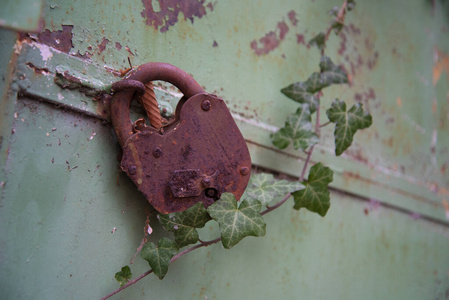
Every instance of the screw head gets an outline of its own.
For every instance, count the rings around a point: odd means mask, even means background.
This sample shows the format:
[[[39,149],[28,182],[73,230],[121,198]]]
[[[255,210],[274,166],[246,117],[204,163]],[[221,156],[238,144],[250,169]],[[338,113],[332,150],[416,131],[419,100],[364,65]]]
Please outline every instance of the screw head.
[[[247,167],[242,167],[240,170],[241,175],[245,176],[246,175],[249,173],[249,168]]]
[[[156,159],[157,158],[161,157],[163,153],[161,149],[158,147],[156,147],[153,151],[153,155]]]
[[[204,100],[201,105],[202,109],[205,111],[209,111],[211,107],[211,103],[210,100]]]
[[[204,187],[209,187],[211,183],[211,179],[207,177],[206,177],[202,179],[202,182],[201,182]]]
[[[131,175],[135,175],[137,171],[137,167],[135,166],[130,166],[128,169],[128,173]]]

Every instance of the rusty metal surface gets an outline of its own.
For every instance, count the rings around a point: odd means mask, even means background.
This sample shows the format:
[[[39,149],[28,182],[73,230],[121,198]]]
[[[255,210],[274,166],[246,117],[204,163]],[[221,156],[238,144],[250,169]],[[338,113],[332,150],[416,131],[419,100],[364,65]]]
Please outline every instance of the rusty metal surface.
[[[232,192],[238,200],[243,193],[250,177],[249,169],[251,165],[251,161],[247,146],[226,105],[222,99],[208,94],[200,94],[190,98],[183,104],[180,113],[179,120],[164,127],[163,134],[153,131],[145,131],[137,133],[128,138],[123,147],[123,155],[121,166],[148,200],[159,212],[166,213],[184,210],[202,200],[206,207],[211,204],[225,192]]]
[[[126,76],[126,80],[134,80],[146,83],[155,80],[160,80],[168,82],[179,88],[186,98],[190,97],[197,94],[204,93],[204,90],[190,75],[176,67],[166,63],[147,63],[140,66],[133,70]],[[128,138],[133,134],[132,124],[129,118],[129,108],[134,91],[131,89],[115,93],[111,103],[111,117],[113,126],[118,136],[120,144],[123,146]]]
[[[149,63],[136,68],[121,82],[114,84],[112,89],[116,91],[111,102],[111,120],[123,150],[121,169],[126,172],[153,207],[161,213],[167,213],[185,210],[200,201],[206,206],[210,205],[225,192],[232,192],[239,200],[246,187],[250,176],[251,159],[244,139],[223,100],[212,95],[207,94],[192,77],[180,69],[165,63]],[[164,126],[160,130],[145,126],[144,118],[132,124],[129,115],[130,111],[129,107],[132,100],[136,85],[128,84],[135,82],[147,83],[153,80],[162,80],[167,81],[180,88],[184,95],[183,100],[178,103],[175,121]]]

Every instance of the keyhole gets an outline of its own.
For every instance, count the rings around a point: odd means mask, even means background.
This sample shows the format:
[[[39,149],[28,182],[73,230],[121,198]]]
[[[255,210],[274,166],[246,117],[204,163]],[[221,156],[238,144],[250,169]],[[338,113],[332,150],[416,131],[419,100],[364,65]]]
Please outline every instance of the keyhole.
[[[219,199],[219,195],[217,190],[213,188],[209,188],[205,190],[205,193],[206,197],[211,198],[216,201],[217,200]]]

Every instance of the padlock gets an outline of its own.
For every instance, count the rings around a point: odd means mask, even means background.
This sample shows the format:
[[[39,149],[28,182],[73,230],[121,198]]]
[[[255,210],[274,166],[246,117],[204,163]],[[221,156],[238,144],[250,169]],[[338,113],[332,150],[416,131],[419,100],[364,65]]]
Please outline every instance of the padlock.
[[[132,180],[153,207],[162,214],[183,211],[200,201],[207,207],[219,198],[225,192],[233,193],[237,199],[241,197],[250,179],[251,160],[246,143],[224,101],[215,95],[207,94],[203,89],[190,75],[176,67],[165,63],[148,63],[133,69],[124,80],[114,85],[116,91],[111,101],[111,113],[112,123],[123,151],[121,168]],[[139,132],[134,132],[130,116],[130,105],[136,89],[142,92],[143,84],[155,80],[167,81],[177,87],[184,95],[177,105],[174,121],[166,125],[159,132],[150,126]]]

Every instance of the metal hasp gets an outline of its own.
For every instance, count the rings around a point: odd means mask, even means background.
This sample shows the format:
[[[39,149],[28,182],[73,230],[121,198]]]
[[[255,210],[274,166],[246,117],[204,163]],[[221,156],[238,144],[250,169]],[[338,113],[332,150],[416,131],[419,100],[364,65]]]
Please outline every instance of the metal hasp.
[[[207,207],[220,197],[222,193],[229,192],[234,194],[239,200],[247,185],[250,175],[251,160],[246,143],[223,100],[214,95],[207,94],[199,84],[187,73],[169,64],[163,63],[147,63],[136,68],[121,82],[113,85],[114,93],[111,104],[111,115],[113,126],[123,150],[121,166],[154,208],[162,214],[185,210],[200,201]],[[169,82],[179,88],[184,95],[179,102],[176,109],[175,120],[158,131],[152,127],[146,126],[136,131],[130,119],[129,108],[137,87],[134,81],[146,83],[155,80],[161,80]]]

